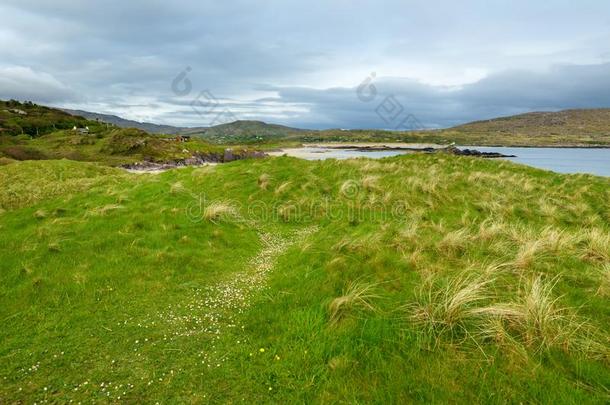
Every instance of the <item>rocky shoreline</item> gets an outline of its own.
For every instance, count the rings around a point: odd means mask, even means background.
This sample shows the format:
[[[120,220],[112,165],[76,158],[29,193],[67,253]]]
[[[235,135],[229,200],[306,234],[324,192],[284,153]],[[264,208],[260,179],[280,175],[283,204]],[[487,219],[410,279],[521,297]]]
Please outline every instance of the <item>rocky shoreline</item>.
[[[365,152],[369,151],[406,151],[413,152],[436,153],[448,153],[463,156],[471,156],[487,158],[498,158],[517,157],[514,155],[507,155],[496,152],[482,152],[475,149],[460,149],[454,146],[442,147],[444,146],[431,147],[433,146],[423,147],[391,146],[385,145],[346,145],[344,146],[324,146],[325,148],[332,149],[339,149],[361,151]]]
[[[269,155],[260,151],[253,151],[247,150],[235,151],[231,149],[225,149],[223,153],[197,153],[188,158],[165,161],[143,160],[145,161],[121,165],[120,167],[129,171],[136,172],[159,172],[179,168],[193,166],[199,166],[222,163],[226,163],[237,160],[263,158]]]
[[[120,167],[132,172],[160,172],[172,169],[194,166],[200,166],[212,164],[226,163],[237,160],[263,158],[271,155],[261,151],[249,150],[235,151],[231,149],[225,149],[223,153],[197,153],[188,158],[165,161],[143,160],[145,161],[121,165]],[[383,145],[352,145],[338,146],[330,145],[324,147],[328,149],[337,149],[361,151],[404,151],[426,153],[446,153],[463,156],[470,156],[486,158],[496,158],[515,157],[515,155],[506,155],[495,152],[483,152],[473,149],[460,149],[454,146],[444,147],[432,147],[428,146],[422,147],[393,146]]]
[[[441,151],[449,153],[456,155],[465,156],[471,156],[487,158],[499,158],[518,157],[515,155],[506,155],[501,153],[495,152],[483,152],[473,149],[460,149],[455,147],[451,147],[441,150]]]

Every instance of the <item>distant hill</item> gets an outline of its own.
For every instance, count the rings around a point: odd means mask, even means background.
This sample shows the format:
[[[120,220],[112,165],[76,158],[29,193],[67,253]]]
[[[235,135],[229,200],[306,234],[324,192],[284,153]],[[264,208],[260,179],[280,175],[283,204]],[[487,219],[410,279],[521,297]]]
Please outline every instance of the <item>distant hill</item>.
[[[460,137],[468,136],[473,139],[485,138],[487,143],[507,143],[522,144],[530,143],[539,144],[576,144],[580,145],[597,144],[610,144],[610,109],[574,109],[555,112],[534,112],[511,116],[473,122],[440,131],[447,135],[453,134]]]
[[[303,132],[304,130],[276,124],[270,124],[260,121],[239,120],[234,122],[218,125],[203,129],[198,128],[186,129],[180,132],[183,134],[189,134],[201,137],[209,141],[220,143],[231,143],[235,142],[242,143],[259,142],[286,138]]]
[[[63,111],[75,116],[80,116],[95,121],[99,121],[117,126],[123,128],[137,128],[153,134],[176,134],[185,129],[180,127],[143,122],[125,119],[118,116],[91,112],[82,110],[60,109]]]
[[[260,121],[239,120],[234,122],[222,124],[210,127],[180,127],[135,121],[126,119],[113,115],[97,113],[80,110],[60,109],[63,111],[72,115],[86,118],[90,120],[98,121],[111,124],[123,128],[137,128],[153,134],[178,134],[196,136],[216,143],[247,142],[254,142],[265,141],[273,139],[278,139],[304,131],[303,130],[275,124],[270,124]]]
[[[372,129],[352,130],[333,129],[314,131],[256,121],[243,120],[214,126],[189,128],[134,121],[111,115],[78,110],[63,110],[13,101],[0,102],[0,135],[14,135],[25,134],[36,137],[57,130],[87,125],[100,126],[106,123],[123,128],[137,128],[152,134],[177,134],[188,135],[219,144],[246,144],[283,141],[309,142],[405,142],[446,144],[453,142],[459,145],[521,146],[610,146],[610,109],[579,109],[554,112],[536,112],[473,122],[446,129],[398,132]]]

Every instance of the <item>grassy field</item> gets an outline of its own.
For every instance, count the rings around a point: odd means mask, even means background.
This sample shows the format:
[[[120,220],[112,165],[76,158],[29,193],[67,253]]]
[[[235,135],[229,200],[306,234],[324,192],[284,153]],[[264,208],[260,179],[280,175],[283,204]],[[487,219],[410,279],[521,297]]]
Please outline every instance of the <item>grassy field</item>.
[[[0,168],[0,403],[124,402],[129,403],[453,403],[606,403],[610,402],[610,179],[586,175],[560,175],[505,162],[437,154],[404,156],[380,160],[306,161],[286,157],[234,162],[216,166],[175,170],[156,175],[137,175],[92,163],[57,160],[13,163]]]

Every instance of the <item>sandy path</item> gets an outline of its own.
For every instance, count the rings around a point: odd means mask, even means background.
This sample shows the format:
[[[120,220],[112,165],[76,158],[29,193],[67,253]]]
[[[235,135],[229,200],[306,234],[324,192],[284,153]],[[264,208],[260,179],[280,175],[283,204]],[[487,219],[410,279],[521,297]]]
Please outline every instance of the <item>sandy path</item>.
[[[239,323],[238,318],[251,304],[254,297],[266,288],[269,274],[273,269],[277,258],[287,251],[289,247],[303,242],[308,236],[317,231],[317,227],[311,226],[300,230],[286,238],[270,233],[261,233],[260,238],[263,245],[262,250],[248,262],[245,270],[230,275],[227,279],[212,285],[196,290],[181,303],[171,306],[165,311],[158,314],[158,318],[153,323],[167,324],[173,332],[165,338],[169,341],[173,341],[190,336],[206,336],[212,339],[212,343],[226,336],[237,337],[236,343],[244,343],[243,338],[239,338],[239,330],[244,327]],[[209,345],[200,354],[201,362],[211,367],[220,366],[226,354],[217,353],[215,345]]]

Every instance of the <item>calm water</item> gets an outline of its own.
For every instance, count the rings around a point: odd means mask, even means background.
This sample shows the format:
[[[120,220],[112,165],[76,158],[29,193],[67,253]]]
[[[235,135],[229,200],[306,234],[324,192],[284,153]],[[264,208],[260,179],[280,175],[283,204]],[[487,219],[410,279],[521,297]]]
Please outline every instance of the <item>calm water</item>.
[[[516,162],[561,173],[586,173],[604,176],[610,176],[610,149],[555,148],[530,148],[508,147],[465,147],[487,152],[498,152],[507,155],[515,155],[518,157],[506,159]]]
[[[516,162],[561,173],[587,173],[604,176],[610,176],[610,149],[551,148],[490,147],[464,146],[460,148],[468,148],[488,152],[497,152],[507,155],[514,155],[518,157],[506,159]],[[331,158],[344,159],[359,157],[379,158],[399,155],[409,152],[401,151],[363,151],[344,149],[335,149],[316,147],[304,147],[302,148],[288,149],[281,152],[293,156],[311,160],[318,160]]]

